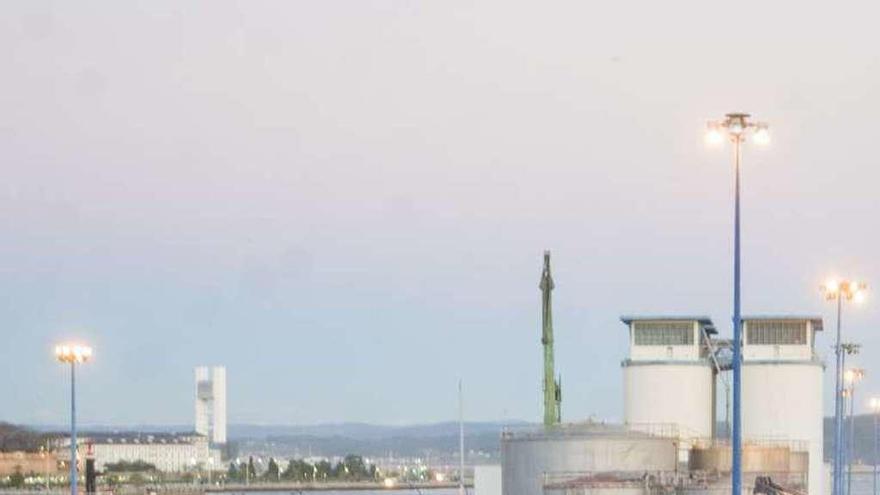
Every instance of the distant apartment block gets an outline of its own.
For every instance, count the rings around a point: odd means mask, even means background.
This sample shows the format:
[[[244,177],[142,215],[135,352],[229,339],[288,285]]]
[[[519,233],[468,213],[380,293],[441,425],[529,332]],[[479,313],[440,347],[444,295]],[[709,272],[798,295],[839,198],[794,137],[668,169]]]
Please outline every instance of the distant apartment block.
[[[221,465],[220,452],[210,448],[206,437],[198,434],[142,433],[90,433],[86,432],[80,440],[80,456],[94,455],[96,468],[100,471],[106,470],[107,464],[115,464],[121,462],[145,462],[153,465],[161,472],[183,472],[198,469],[212,469]],[[70,441],[68,436],[64,442],[68,446]]]

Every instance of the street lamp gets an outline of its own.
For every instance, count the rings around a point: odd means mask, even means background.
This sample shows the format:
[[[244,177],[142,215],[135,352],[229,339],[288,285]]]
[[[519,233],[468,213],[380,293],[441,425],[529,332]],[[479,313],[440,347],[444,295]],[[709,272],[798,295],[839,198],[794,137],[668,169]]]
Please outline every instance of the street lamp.
[[[40,446],[39,451],[40,451],[40,455],[44,460],[44,466],[45,486],[47,492],[50,488],[50,483],[49,479],[50,475],[49,464],[49,456],[48,441],[46,446]]]
[[[769,143],[769,128],[767,124],[751,122],[749,113],[729,113],[721,120],[708,122],[706,138],[709,144],[721,144],[725,138],[733,144],[734,152],[735,180],[734,237],[734,259],[733,342],[733,406],[732,445],[732,467],[731,478],[733,495],[742,495],[742,449],[741,426],[741,349],[742,343],[741,330],[741,291],[740,262],[740,185],[741,147],[747,136],[751,134],[756,144],[764,145]]]
[[[849,395],[850,402],[849,415],[849,435],[847,441],[847,495],[851,494],[852,476],[852,464],[855,453],[855,437],[854,433],[855,421],[855,413],[854,409],[855,403],[855,385],[864,378],[865,370],[861,368],[852,368],[845,371],[845,382],[849,384]]]
[[[836,357],[835,398],[834,446],[833,469],[833,478],[832,495],[843,495],[843,480],[842,476],[843,462],[843,423],[842,419],[844,406],[843,401],[843,368],[844,350],[841,340],[841,328],[842,304],[844,300],[860,302],[865,299],[866,283],[832,279],[820,288],[828,301],[836,301],[837,311],[836,338],[835,351]]]
[[[193,484],[195,485],[199,484],[200,480],[200,470],[196,458],[193,456],[191,456],[189,462],[191,468],[193,473]]]
[[[878,495],[878,484],[877,480],[878,476],[878,454],[880,454],[880,448],[878,448],[878,441],[880,441],[880,435],[878,435],[878,416],[880,416],[880,398],[875,397],[870,399],[869,406],[873,413],[874,436],[873,441],[874,450],[873,457],[873,495]]]
[[[71,428],[70,449],[71,453],[70,468],[70,481],[71,495],[77,495],[77,483],[78,479],[77,468],[77,448],[76,425],[76,417],[75,374],[76,364],[88,361],[92,356],[92,348],[84,345],[74,344],[62,344],[55,347],[55,354],[58,361],[64,363],[69,363],[71,372]]]

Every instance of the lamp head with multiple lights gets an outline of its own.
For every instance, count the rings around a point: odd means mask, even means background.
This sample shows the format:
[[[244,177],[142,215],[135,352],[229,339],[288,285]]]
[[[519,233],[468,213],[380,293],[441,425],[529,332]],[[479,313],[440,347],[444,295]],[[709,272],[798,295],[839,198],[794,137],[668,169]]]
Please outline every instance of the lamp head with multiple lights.
[[[844,374],[844,379],[848,384],[852,384],[857,383],[863,379],[865,375],[865,370],[861,368],[852,368],[846,370]]]
[[[825,284],[821,286],[821,290],[825,295],[826,299],[831,300],[841,297],[847,300],[853,300],[860,303],[864,301],[867,289],[867,285],[863,282],[856,282],[852,281],[831,279]]]
[[[765,145],[769,144],[770,140],[769,128],[768,124],[761,122],[751,122],[749,119],[749,114],[741,113],[732,113],[726,115],[723,120],[713,121],[709,121],[707,124],[706,140],[708,144],[715,145],[719,144],[724,141],[725,135],[731,142],[740,142],[744,141],[747,134],[751,134],[754,142],[760,145]]]
[[[83,363],[91,359],[93,352],[92,348],[88,346],[77,344],[62,344],[55,347],[55,354],[58,361],[66,363]]]
[[[869,405],[870,409],[876,413],[880,413],[880,398],[876,397],[874,397],[869,400]]]
[[[847,355],[856,355],[860,353],[861,344],[855,343],[841,343],[840,346],[841,350]]]

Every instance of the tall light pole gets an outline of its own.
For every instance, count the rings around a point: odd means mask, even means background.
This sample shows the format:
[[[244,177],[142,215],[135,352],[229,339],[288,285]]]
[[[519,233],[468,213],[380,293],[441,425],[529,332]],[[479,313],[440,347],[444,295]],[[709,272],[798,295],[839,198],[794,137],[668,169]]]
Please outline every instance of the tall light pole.
[[[707,142],[711,144],[721,144],[726,136],[733,145],[734,151],[735,184],[734,229],[734,286],[733,309],[733,398],[732,453],[732,470],[731,475],[732,495],[742,495],[742,446],[741,423],[741,347],[742,343],[741,330],[741,278],[740,249],[740,176],[742,144],[750,133],[757,144],[769,144],[769,131],[767,123],[755,123],[750,121],[750,115],[743,113],[729,113],[721,120],[707,122]]]
[[[837,310],[836,325],[836,340],[835,349],[836,359],[835,382],[835,411],[834,434],[833,477],[832,495],[843,495],[843,459],[844,455],[843,444],[843,411],[844,407],[843,398],[843,358],[844,349],[841,342],[841,325],[843,301],[855,301],[859,302],[864,299],[864,295],[867,287],[865,283],[832,279],[820,288],[828,301],[835,301]]]
[[[50,478],[49,459],[49,455],[48,440],[46,446],[40,446],[41,457],[45,458],[44,459],[45,481],[45,487],[47,491],[50,489],[50,483],[49,476]]]
[[[464,495],[465,491],[464,482],[464,437],[463,414],[463,397],[462,380],[459,379],[458,387],[459,399],[459,494]]]
[[[76,365],[87,361],[91,358],[93,350],[87,346],[76,344],[62,344],[55,347],[55,355],[59,362],[70,364],[71,376],[71,427],[70,450],[71,455],[70,466],[70,481],[71,495],[77,495],[78,490],[77,487],[78,478],[77,467],[77,449],[76,416],[75,375]]]
[[[855,453],[855,437],[854,433],[855,419],[854,409],[855,403],[855,392],[856,384],[863,379],[865,372],[863,368],[852,368],[845,371],[845,380],[849,385],[849,397],[850,401],[849,418],[849,433],[847,441],[847,487],[846,491],[847,495],[851,495],[852,479],[852,464]]]
[[[198,484],[199,482],[200,475],[199,471],[200,471],[196,460],[194,456],[191,456],[190,460],[190,464],[194,474],[193,480],[193,484]]]
[[[876,397],[870,399],[869,406],[873,413],[873,476],[872,481],[873,491],[873,495],[878,495],[878,454],[880,454],[880,448],[878,448],[878,442],[880,438],[878,434],[878,416],[880,416],[880,398]]]

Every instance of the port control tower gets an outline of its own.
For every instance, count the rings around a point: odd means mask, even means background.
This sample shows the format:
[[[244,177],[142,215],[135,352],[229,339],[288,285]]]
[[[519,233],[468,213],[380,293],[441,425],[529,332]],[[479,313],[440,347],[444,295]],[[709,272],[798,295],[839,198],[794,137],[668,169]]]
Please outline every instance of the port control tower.
[[[195,369],[195,432],[206,436],[211,444],[222,445],[226,443],[227,437],[226,394],[226,371],[224,367],[212,367],[200,366]]]

